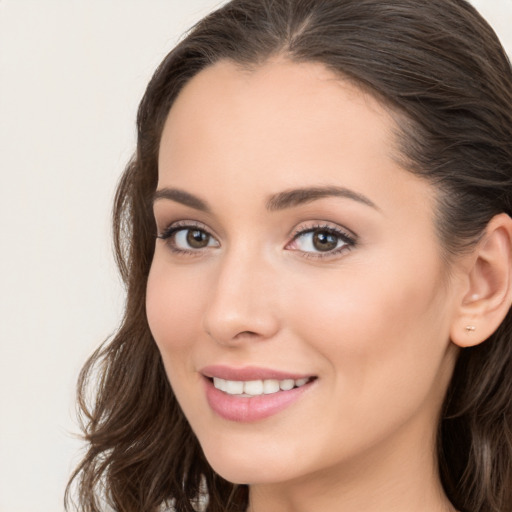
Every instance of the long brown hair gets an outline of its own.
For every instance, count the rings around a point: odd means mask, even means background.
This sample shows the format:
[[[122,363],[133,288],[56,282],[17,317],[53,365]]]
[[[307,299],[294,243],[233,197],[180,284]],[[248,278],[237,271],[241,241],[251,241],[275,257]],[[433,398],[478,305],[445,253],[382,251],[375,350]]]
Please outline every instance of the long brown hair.
[[[229,59],[244,67],[253,67],[278,54],[294,62],[318,62],[376,96],[396,114],[404,166],[435,184],[440,192],[436,218],[439,236],[447,258],[474,243],[495,213],[512,213],[512,73],[510,64],[494,32],[465,0],[233,0],[198,23],[157,69],[138,108],[138,147],[119,184],[114,207],[114,231],[117,262],[127,288],[126,314],[116,335],[92,355],[80,374],[78,400],[88,450],[68,485],[67,496],[69,503],[73,484],[77,484],[79,509],[88,512],[103,510],[105,504],[122,512],[154,512],[167,508],[181,512],[196,510],[205,501],[209,512],[246,510],[248,489],[223,480],[209,467],[167,381],[160,356],[149,330],[145,310],[145,290],[154,248],[155,229],[150,200],[157,183],[157,155],[163,123],[180,90],[197,72],[222,59]],[[512,511],[512,319],[510,312],[498,330],[484,344],[461,351],[445,401],[437,439],[439,470],[447,496],[460,512],[503,512]],[[88,401],[90,383],[94,391]]]

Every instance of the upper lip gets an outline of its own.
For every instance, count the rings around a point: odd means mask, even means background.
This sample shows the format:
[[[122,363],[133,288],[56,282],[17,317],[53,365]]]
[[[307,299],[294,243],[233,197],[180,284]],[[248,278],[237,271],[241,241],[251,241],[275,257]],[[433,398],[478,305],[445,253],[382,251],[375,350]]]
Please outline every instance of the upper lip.
[[[235,367],[224,365],[211,365],[203,367],[200,371],[201,374],[209,378],[220,378],[226,380],[240,381],[261,380],[268,380],[272,379],[279,380],[291,379],[295,380],[312,377],[314,375],[306,374],[296,373],[255,366]]]

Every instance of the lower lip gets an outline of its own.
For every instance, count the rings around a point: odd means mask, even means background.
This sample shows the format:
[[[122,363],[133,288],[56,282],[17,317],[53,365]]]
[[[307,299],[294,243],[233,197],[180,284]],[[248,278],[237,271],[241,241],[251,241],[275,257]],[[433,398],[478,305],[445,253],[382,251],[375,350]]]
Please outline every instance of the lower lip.
[[[302,395],[306,391],[310,388],[314,381],[312,381],[300,387],[285,391],[249,397],[228,394],[215,388],[212,381],[209,379],[205,378],[206,395],[209,406],[217,415],[227,420],[237,422],[252,422],[264,419],[274,415],[284,410],[298,400]]]

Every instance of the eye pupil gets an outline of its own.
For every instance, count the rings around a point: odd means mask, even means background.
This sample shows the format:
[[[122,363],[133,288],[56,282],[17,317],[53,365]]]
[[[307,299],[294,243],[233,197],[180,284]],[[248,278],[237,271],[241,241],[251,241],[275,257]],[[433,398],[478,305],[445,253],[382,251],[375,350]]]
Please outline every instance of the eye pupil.
[[[318,230],[313,233],[313,244],[315,248],[319,251],[328,251],[332,250],[336,248],[338,243],[338,239],[336,235],[324,230]]]
[[[193,248],[202,248],[208,246],[210,236],[202,230],[194,229],[190,229],[187,233],[187,237],[186,237],[188,245]]]

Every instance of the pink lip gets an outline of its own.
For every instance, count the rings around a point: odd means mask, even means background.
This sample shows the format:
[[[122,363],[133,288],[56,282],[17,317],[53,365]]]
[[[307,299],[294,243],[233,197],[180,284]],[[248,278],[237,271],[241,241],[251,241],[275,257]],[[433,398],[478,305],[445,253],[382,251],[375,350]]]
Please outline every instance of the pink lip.
[[[248,366],[241,368],[237,368],[224,365],[211,365],[205,367],[200,370],[200,373],[209,378],[215,377],[227,380],[241,381],[273,379],[278,380],[292,379],[295,380],[311,377],[312,375],[293,373],[266,368],[252,366]]]
[[[252,422],[265,419],[282,411],[300,399],[302,395],[314,385],[316,378],[303,386],[286,391],[279,391],[275,393],[260,395],[252,397],[233,395],[228,394],[215,388],[211,378],[216,377],[228,380],[257,380],[274,379],[278,380],[307,378],[311,375],[295,374],[268,369],[253,367],[247,367],[240,369],[224,366],[210,366],[202,369],[201,372],[205,378],[203,379],[207,401],[211,409],[220,417],[229,421],[240,422]]]

